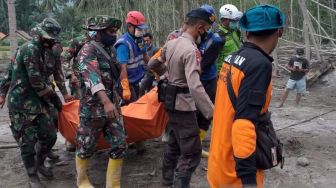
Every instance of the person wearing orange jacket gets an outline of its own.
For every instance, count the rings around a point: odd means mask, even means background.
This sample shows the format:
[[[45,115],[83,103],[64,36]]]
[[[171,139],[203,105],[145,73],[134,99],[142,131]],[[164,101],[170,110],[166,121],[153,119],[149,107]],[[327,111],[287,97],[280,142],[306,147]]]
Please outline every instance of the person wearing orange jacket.
[[[247,41],[238,51],[230,55],[226,58],[220,73],[217,85],[217,90],[214,110],[213,123],[210,148],[210,154],[208,162],[208,172],[207,176],[210,187],[214,188],[237,187],[263,187],[263,171],[256,168],[256,135],[255,124],[260,120],[260,116],[267,112],[271,100],[272,86],[272,63],[273,59],[270,55],[277,45],[279,37],[281,37],[285,23],[285,16],[278,8],[268,5],[261,5],[250,9],[244,14],[239,23],[241,29],[246,30]],[[236,111],[231,102],[227,87],[227,74],[231,72],[231,80],[233,92],[237,99],[235,104]]]

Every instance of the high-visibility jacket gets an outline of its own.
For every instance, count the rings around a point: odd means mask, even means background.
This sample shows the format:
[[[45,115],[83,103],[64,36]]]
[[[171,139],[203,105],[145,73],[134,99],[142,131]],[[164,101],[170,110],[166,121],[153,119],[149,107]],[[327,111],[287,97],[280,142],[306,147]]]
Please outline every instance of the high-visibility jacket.
[[[246,182],[257,181],[258,187],[262,187],[263,181],[263,171],[256,168],[256,161],[255,157],[256,147],[256,137],[255,124],[258,120],[259,116],[267,111],[271,100],[272,84],[271,85],[272,67],[272,58],[256,45],[251,43],[245,43],[241,49],[235,53],[228,56],[221,70],[218,81],[213,120],[213,125],[211,137],[210,154],[208,161],[208,180],[211,188],[242,187],[242,181]],[[232,84],[234,92],[237,97],[236,112],[233,107],[228,94],[226,82],[227,73],[230,69],[229,61],[233,58],[233,65],[231,70],[232,76]]]
[[[238,51],[241,46],[241,40],[242,42],[240,31],[236,30],[229,30],[223,27],[224,26],[219,26],[219,30],[218,33],[225,36],[225,43],[221,51],[217,60],[217,70],[218,72],[221,70],[222,64],[227,56],[234,52]]]
[[[145,66],[144,56],[145,50],[139,48],[135,41],[129,33],[125,33],[118,39],[115,45],[115,48],[118,48],[119,44],[123,44],[128,47],[129,51],[129,56],[128,61],[126,66],[127,68],[127,73],[128,79],[131,84],[139,82],[143,77],[145,73],[145,71],[144,64]]]

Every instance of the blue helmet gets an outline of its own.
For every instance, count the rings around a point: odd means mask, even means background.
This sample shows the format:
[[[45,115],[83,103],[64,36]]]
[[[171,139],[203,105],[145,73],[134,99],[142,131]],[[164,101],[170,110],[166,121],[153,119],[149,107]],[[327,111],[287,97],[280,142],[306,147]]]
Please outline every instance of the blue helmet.
[[[277,29],[283,28],[285,25],[285,14],[280,10],[276,7],[271,5],[261,5],[254,7],[246,11],[240,20],[239,23],[240,28],[246,31],[250,32],[266,30]]]

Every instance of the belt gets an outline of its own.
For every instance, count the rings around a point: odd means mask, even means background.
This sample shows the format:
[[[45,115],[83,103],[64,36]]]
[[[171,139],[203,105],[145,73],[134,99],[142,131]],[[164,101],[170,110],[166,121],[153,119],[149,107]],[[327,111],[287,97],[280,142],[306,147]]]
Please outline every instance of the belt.
[[[188,87],[187,87],[177,87],[177,94],[182,94],[180,93],[185,94],[191,93],[190,92]]]

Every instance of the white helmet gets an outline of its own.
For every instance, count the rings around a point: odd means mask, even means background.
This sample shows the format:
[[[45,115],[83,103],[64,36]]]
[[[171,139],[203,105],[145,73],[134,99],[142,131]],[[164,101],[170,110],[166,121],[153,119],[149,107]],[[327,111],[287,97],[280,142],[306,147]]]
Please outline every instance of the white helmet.
[[[224,18],[233,20],[237,20],[241,18],[243,14],[243,13],[238,10],[237,7],[231,4],[226,4],[221,7],[219,13],[220,11],[220,18]]]

